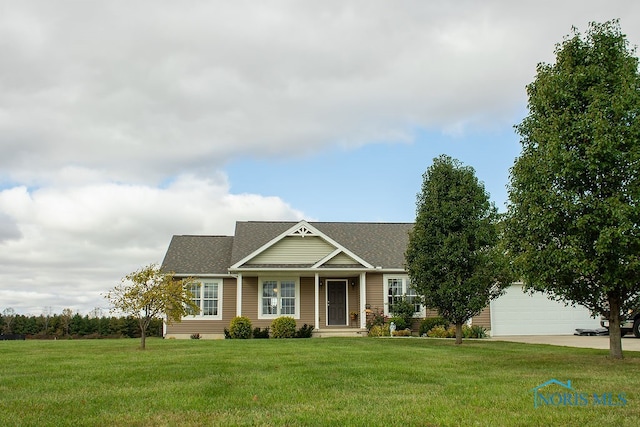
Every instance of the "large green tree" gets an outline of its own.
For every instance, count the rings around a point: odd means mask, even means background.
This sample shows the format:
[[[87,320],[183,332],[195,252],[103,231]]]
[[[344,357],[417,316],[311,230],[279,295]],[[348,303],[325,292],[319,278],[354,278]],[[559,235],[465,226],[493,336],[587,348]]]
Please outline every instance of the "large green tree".
[[[187,289],[190,279],[176,280],[173,274],[162,272],[158,266],[153,263],[125,276],[120,283],[108,292],[105,297],[110,301],[114,311],[128,314],[137,320],[141,335],[141,349],[146,349],[146,337],[147,331],[154,318],[165,316],[168,322],[180,322],[185,315],[199,312],[199,308],[192,300],[192,295]]]
[[[440,315],[456,325],[456,344],[462,343],[462,325],[488,305],[491,299],[498,297],[513,280],[504,252],[499,246],[499,216],[482,183],[478,181],[473,169],[448,156],[443,155],[435,159],[423,176],[422,189],[417,198],[417,214],[414,228],[411,233],[406,254],[406,263],[412,285],[423,298],[426,306],[437,309]]]
[[[609,317],[610,333],[610,355],[615,358],[622,358],[620,326],[621,314],[638,303],[640,287],[640,78],[637,59],[617,21],[591,23],[585,36],[576,30],[555,48],[555,64],[539,63],[535,80],[527,86],[528,114],[516,128],[521,138],[522,151],[511,170],[507,230],[508,246],[527,288],[547,293],[554,299],[585,306],[595,315],[603,313]]]

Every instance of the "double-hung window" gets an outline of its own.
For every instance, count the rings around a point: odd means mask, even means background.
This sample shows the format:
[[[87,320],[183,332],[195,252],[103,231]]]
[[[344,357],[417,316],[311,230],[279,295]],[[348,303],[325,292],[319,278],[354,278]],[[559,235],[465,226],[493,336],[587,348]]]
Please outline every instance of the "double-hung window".
[[[418,296],[415,289],[411,286],[408,275],[400,275],[396,276],[384,275],[385,307],[385,315],[390,315],[393,311],[393,305],[402,298],[406,298],[408,302],[414,305],[414,317],[422,317],[425,315],[423,307],[419,302]]]
[[[192,295],[192,302],[200,309],[198,313],[190,313],[194,317],[212,319],[222,319],[222,309],[221,305],[222,297],[222,280],[206,280],[208,281],[194,282],[188,285],[188,288]]]
[[[299,281],[295,278],[287,278],[273,279],[261,278],[259,281],[259,318],[263,319],[274,318],[281,316],[289,316],[295,318],[299,318],[299,304],[300,300],[299,295]]]

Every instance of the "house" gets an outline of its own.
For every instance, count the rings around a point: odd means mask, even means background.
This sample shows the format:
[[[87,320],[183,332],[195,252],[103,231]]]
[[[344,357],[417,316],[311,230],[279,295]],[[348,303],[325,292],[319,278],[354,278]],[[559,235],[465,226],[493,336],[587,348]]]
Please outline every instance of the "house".
[[[199,314],[185,317],[181,322],[166,326],[166,337],[187,338],[196,333],[205,338],[221,338],[233,317],[241,315],[250,318],[254,327],[266,328],[278,316],[292,316],[300,327],[305,324],[314,326],[314,336],[343,335],[366,335],[366,312],[372,310],[382,310],[388,315],[389,302],[406,295],[410,300],[416,296],[404,267],[404,256],[412,223],[306,222],[237,222],[234,236],[173,236],[162,265],[163,271],[173,271],[178,278],[194,277],[195,281],[191,289],[201,310]],[[488,311],[472,321],[489,327]],[[424,317],[429,313],[417,303],[415,319]]]
[[[409,282],[404,259],[412,223],[303,222],[237,222],[234,236],[173,236],[162,265],[163,271],[173,271],[178,278],[195,277],[191,290],[202,312],[185,317],[182,322],[166,325],[165,337],[187,338],[196,333],[205,338],[222,338],[233,317],[241,315],[250,318],[254,327],[267,328],[278,316],[292,316],[299,327],[305,324],[314,326],[314,336],[345,335],[366,335],[366,313],[378,309],[389,315],[389,304],[405,295],[412,300],[416,295]],[[583,307],[566,306],[539,293],[531,295],[523,292],[522,283],[516,283],[472,320],[472,324],[490,328],[493,335],[540,335],[544,334],[571,335],[576,328],[598,328],[600,323]],[[414,330],[418,328],[419,319],[436,314],[415,303]]]

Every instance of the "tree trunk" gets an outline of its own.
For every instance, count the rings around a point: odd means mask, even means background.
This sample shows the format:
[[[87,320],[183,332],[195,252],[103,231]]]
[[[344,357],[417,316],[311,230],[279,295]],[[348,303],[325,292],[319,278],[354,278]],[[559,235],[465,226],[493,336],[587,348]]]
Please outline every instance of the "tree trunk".
[[[620,297],[616,294],[608,294],[609,306],[609,335],[610,357],[614,359],[622,359],[623,357],[621,342],[620,317]]]
[[[463,323],[456,323],[455,327],[456,329],[456,337],[455,344],[458,345],[462,343],[462,329]]]
[[[145,350],[146,348],[146,336],[145,329],[141,329],[141,344],[140,346],[141,350]]]

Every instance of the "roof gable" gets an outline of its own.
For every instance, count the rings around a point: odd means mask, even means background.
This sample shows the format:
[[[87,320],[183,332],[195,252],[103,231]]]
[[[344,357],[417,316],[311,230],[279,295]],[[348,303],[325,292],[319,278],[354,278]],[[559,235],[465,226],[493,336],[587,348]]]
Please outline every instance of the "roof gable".
[[[283,266],[281,265],[315,268],[332,259],[338,254],[342,254],[349,259],[351,264],[355,263],[362,267],[373,268],[370,264],[307,222],[303,220],[295,224],[255,250],[233,264],[230,269],[238,269],[244,267],[252,267]],[[236,235],[236,241],[241,245],[240,239]]]

